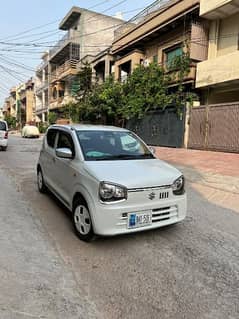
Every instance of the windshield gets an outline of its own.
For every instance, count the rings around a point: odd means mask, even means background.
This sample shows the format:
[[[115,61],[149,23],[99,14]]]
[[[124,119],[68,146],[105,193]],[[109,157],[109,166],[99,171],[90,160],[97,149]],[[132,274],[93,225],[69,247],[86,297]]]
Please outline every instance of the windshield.
[[[77,131],[78,140],[79,140],[85,160],[88,161],[113,160],[123,160],[146,159],[151,159],[155,157],[152,154],[148,149],[134,134],[130,132],[118,131],[98,131],[94,130],[90,131],[88,130],[86,131]]]

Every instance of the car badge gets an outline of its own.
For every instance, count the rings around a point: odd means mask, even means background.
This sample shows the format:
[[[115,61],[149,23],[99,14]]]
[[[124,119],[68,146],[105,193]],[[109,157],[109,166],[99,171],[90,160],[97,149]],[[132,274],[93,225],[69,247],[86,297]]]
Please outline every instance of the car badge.
[[[153,192],[151,192],[148,196],[149,199],[152,200],[155,198],[156,194]]]

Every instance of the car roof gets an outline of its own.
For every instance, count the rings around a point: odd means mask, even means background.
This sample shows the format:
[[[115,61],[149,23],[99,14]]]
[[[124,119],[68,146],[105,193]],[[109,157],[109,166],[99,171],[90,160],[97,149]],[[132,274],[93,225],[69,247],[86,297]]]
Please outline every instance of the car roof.
[[[73,124],[65,125],[55,124],[49,127],[50,128],[64,128],[72,130],[81,131],[94,131],[92,130],[99,131],[123,131],[127,132],[129,130],[120,127],[103,125],[82,124]]]

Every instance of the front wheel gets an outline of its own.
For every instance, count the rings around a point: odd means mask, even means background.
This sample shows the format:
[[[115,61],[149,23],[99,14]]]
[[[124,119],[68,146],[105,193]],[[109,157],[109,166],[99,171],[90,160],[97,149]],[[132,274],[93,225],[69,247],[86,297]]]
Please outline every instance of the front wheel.
[[[87,205],[83,200],[77,199],[74,204],[73,212],[72,217],[74,229],[77,236],[83,241],[87,242],[91,241],[94,237],[94,233],[90,214],[89,210]]]
[[[38,189],[40,193],[46,193],[47,189],[46,185],[45,185],[43,176],[42,171],[41,169],[38,169],[37,176],[37,181]]]

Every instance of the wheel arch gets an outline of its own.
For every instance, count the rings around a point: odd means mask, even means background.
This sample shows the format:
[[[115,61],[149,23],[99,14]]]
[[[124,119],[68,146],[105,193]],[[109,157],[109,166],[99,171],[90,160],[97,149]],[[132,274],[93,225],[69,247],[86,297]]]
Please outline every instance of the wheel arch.
[[[78,201],[78,199],[88,206],[87,200],[86,200],[84,195],[80,192],[76,192],[73,197],[72,204],[72,209],[74,206],[77,199]]]

